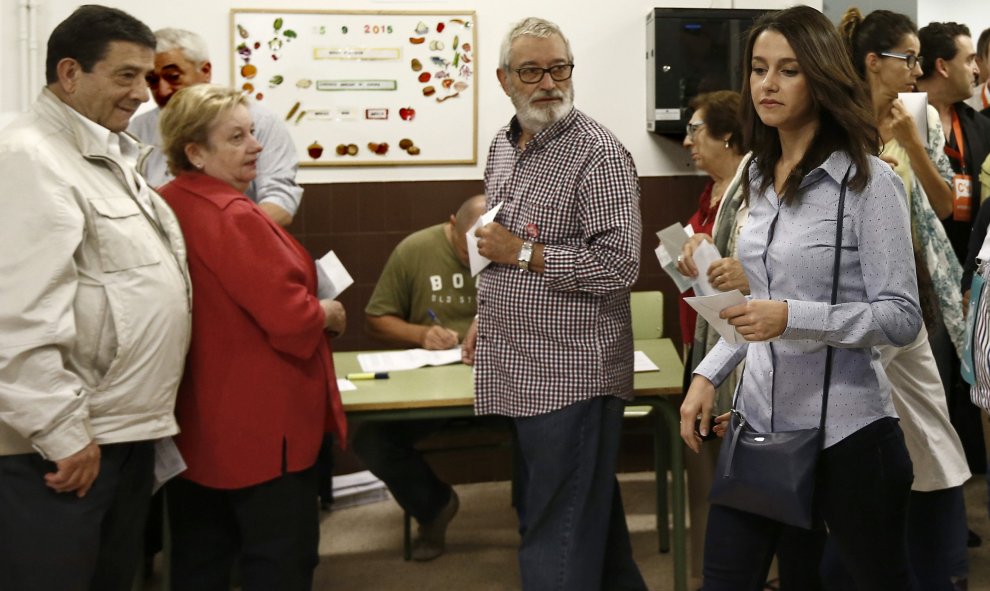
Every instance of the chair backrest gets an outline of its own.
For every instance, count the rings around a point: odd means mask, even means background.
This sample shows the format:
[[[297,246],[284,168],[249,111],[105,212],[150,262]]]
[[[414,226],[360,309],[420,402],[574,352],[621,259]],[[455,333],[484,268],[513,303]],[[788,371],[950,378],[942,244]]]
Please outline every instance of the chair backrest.
[[[633,337],[637,339],[661,338],[663,334],[663,320],[664,316],[663,303],[663,294],[659,291],[640,291],[631,293],[631,309]]]

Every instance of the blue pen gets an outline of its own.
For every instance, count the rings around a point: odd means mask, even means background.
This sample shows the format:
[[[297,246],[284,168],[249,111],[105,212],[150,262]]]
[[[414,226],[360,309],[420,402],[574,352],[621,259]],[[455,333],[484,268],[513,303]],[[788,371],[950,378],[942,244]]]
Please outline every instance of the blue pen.
[[[439,326],[443,326],[442,325],[437,315],[432,309],[433,308],[428,308],[427,313],[433,323]]]

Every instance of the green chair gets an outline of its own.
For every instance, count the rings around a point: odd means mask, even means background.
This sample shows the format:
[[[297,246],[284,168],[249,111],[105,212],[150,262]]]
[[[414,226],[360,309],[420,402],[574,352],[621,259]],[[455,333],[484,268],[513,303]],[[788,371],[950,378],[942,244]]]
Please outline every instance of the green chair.
[[[660,552],[668,552],[670,548],[670,526],[669,528],[667,474],[670,469],[670,451],[664,443],[668,437],[662,417],[654,415],[651,419],[664,435],[654,437],[654,455],[656,478],[656,520]],[[659,291],[639,291],[630,293],[633,339],[662,339],[664,314],[663,301],[663,293]],[[652,407],[648,406],[630,405],[625,408],[624,418],[636,418],[650,415]]]

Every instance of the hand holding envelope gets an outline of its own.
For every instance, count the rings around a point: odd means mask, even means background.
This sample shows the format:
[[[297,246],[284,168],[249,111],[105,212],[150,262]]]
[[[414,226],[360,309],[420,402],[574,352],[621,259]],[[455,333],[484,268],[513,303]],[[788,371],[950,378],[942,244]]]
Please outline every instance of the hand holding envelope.
[[[476,231],[483,226],[494,221],[503,204],[499,203],[493,208],[482,215],[466,233],[467,247],[470,265],[471,275],[475,276],[483,270],[491,261],[478,253],[478,239],[475,235]]]

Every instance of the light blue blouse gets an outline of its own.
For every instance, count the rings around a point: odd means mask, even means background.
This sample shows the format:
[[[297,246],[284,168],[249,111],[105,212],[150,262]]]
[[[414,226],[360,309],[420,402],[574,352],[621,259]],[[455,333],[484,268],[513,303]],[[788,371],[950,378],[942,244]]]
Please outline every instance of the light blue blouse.
[[[838,303],[830,305],[837,207],[841,183],[852,161],[845,152],[836,152],[803,179],[797,199],[782,203],[772,185],[760,194],[758,171],[751,165],[751,209],[749,219],[740,236],[737,250],[755,299],[787,300],[788,308],[787,328],[775,341],[731,345],[722,340],[694,371],[718,385],[745,356],[746,365],[736,406],[757,431],[787,431],[814,427],[819,425],[826,345],[835,346],[824,446],[829,447],[879,418],[896,416],[890,397],[890,386],[873,345],[888,344],[903,346],[913,341],[922,326],[907,205],[902,183],[888,165],[871,156],[870,180],[863,191],[846,189]],[[771,226],[777,219],[772,243],[768,243]]]

